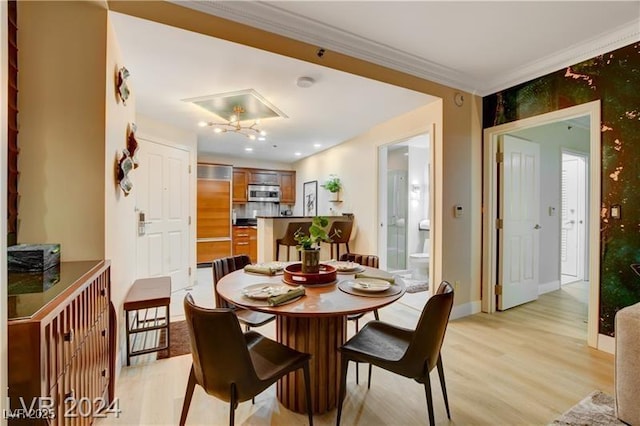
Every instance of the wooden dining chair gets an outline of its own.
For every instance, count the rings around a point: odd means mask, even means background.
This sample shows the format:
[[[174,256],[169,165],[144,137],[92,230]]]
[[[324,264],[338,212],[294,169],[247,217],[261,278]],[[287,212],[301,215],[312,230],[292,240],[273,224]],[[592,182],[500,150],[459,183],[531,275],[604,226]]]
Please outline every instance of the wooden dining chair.
[[[348,261],[355,262],[363,266],[373,267],[377,269],[379,266],[379,257],[375,255],[365,255],[353,253],[345,253],[340,256],[340,261]],[[359,330],[359,319],[363,317],[367,312],[362,312],[360,313],[347,315],[347,321],[354,321],[355,330],[356,334]],[[356,362],[356,384],[359,384],[359,364]],[[376,320],[379,320],[379,314],[376,308],[373,313]]]
[[[329,230],[328,234],[331,239],[330,245],[331,259],[340,258],[340,244],[344,244],[346,249],[346,253],[350,253],[349,244],[353,227],[353,223],[352,219],[347,221],[337,221],[333,222]],[[336,257],[334,257],[334,245],[336,249]]]
[[[275,320],[275,315],[259,312],[241,308],[228,302],[220,296],[217,291],[217,284],[221,278],[230,273],[243,268],[247,265],[252,263],[250,257],[246,255],[238,255],[234,256],[216,259],[212,262],[213,284],[214,295],[216,307],[221,308],[228,308],[233,310],[237,317],[239,322],[245,326],[246,332],[252,327],[258,327]]]
[[[448,401],[441,353],[441,349],[453,304],[454,293],[453,288],[448,282],[443,281],[434,295],[426,303],[415,330],[410,330],[379,321],[369,321],[363,329],[339,348],[341,355],[341,376],[336,425],[340,424],[343,401],[346,393],[346,378],[349,361],[370,363],[369,376],[369,387],[371,382],[371,364],[386,370],[415,380],[424,385],[430,425],[434,425],[433,403],[429,373],[436,367],[438,372],[448,418],[451,419]]]
[[[276,261],[280,260],[279,255],[280,246],[286,246],[287,252],[287,256],[286,260],[289,261],[290,259],[290,248],[298,245],[298,243],[295,239],[295,234],[299,231],[305,235],[309,235],[309,230],[313,222],[290,222],[287,226],[285,233],[281,238],[276,239]],[[301,256],[300,251],[298,255],[300,261]]]
[[[200,385],[206,393],[230,404],[229,424],[233,426],[235,419],[235,410],[239,403],[252,399],[288,373],[302,369],[304,376],[308,417],[309,424],[313,425],[309,363],[311,355],[297,351],[268,338],[254,331],[242,332],[233,310],[224,308],[209,309],[197,306],[189,293],[184,298],[184,307],[193,361],[190,371],[179,424],[185,425],[195,386]]]

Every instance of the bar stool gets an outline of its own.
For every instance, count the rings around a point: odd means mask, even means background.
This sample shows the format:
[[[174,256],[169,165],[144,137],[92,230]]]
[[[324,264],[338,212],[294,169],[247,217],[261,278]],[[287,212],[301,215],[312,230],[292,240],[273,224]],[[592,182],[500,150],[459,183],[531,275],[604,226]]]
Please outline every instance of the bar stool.
[[[340,244],[345,244],[347,253],[350,253],[349,245],[349,241],[351,234],[353,225],[353,221],[337,221],[333,222],[329,231],[329,236],[332,240],[330,244],[331,252],[331,259],[336,259],[340,257]],[[336,247],[336,255],[334,258],[334,244]]]
[[[296,232],[300,229],[305,235],[309,235],[309,229],[313,223],[310,222],[290,222],[287,227],[284,236],[276,240],[276,260],[279,260],[279,253],[280,245],[287,246],[287,261],[291,260],[290,259],[290,247],[299,245],[294,238]],[[298,253],[299,261],[301,258],[301,253]]]

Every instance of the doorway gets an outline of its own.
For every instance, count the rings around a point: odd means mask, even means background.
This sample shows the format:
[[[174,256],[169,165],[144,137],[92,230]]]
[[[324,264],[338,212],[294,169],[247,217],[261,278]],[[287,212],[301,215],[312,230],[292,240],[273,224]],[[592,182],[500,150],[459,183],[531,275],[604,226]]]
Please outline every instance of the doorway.
[[[585,280],[586,275],[584,268],[586,261],[586,240],[585,236],[586,224],[586,204],[588,196],[587,189],[587,158],[585,154],[562,149],[561,197],[561,228],[560,249],[561,271],[561,284],[564,285]]]
[[[499,278],[502,259],[499,254],[500,242],[498,231],[501,226],[498,204],[501,194],[499,186],[499,166],[496,161],[501,135],[512,134],[546,124],[556,123],[560,121],[573,120],[579,117],[588,117],[589,150],[590,154],[588,187],[590,192],[585,227],[587,231],[588,239],[589,290],[589,301],[587,321],[587,341],[590,346],[598,347],[599,266],[600,262],[598,250],[599,227],[600,183],[600,101],[592,102],[526,119],[489,128],[484,130],[484,164],[483,203],[485,213],[483,219],[483,251],[486,255],[483,260],[483,288],[482,311],[487,312],[495,312],[497,308],[496,293],[504,289],[499,286]],[[543,202],[541,209],[547,219],[555,217],[558,232],[561,232],[557,214],[557,206]],[[559,159],[556,166],[559,171],[561,162]],[[545,186],[541,186],[541,193],[545,194]],[[558,255],[556,259],[559,268],[560,259]],[[555,184],[560,185],[560,177]],[[540,175],[546,175],[544,169]],[[558,289],[560,278],[558,273]]]
[[[430,247],[430,225],[431,211],[433,204],[430,187],[432,154],[429,132],[405,140],[385,145],[379,147],[379,207],[380,226],[378,239],[381,268],[400,274],[410,273],[413,267],[411,254],[428,252]]]
[[[171,276],[172,291],[191,286],[190,229],[189,202],[190,193],[189,186],[189,152],[185,149],[141,138],[139,138],[139,155],[141,163],[148,166],[139,168],[136,184],[139,188],[136,192],[136,213],[138,221],[136,242],[137,252],[137,277]]]

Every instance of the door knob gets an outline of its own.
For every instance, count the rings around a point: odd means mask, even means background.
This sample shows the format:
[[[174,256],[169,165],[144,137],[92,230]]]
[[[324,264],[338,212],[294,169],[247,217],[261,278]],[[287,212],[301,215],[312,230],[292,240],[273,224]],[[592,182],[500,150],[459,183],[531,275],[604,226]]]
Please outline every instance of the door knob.
[[[541,229],[541,226],[538,224],[537,223],[534,227],[534,229],[539,230],[537,229]]]

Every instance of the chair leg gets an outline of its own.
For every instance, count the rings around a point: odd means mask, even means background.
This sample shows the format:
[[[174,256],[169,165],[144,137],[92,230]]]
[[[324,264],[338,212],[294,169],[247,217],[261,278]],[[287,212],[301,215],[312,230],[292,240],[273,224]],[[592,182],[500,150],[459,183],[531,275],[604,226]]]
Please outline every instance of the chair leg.
[[[427,403],[428,414],[429,420],[429,424],[432,426],[435,424],[434,415],[432,396],[430,380],[429,374],[428,372],[425,376],[424,386]]]
[[[274,260],[279,261],[279,255],[280,245],[278,242],[276,245],[276,259]]]
[[[306,399],[307,413],[308,411],[309,426],[313,426],[313,409],[312,404],[310,379],[309,362],[307,361],[303,367],[304,378],[305,382]]]
[[[180,426],[184,426],[185,424],[189,409],[195,387],[196,382],[194,370],[193,365],[192,366],[190,372],[186,390],[185,392],[185,396],[182,409],[181,416],[179,423]]]
[[[374,313],[375,320],[379,320],[377,321],[381,320],[379,318],[379,314],[377,308],[376,310],[375,308]]]
[[[343,402],[346,392],[346,378],[348,370],[348,365],[349,359],[343,354],[341,354],[341,368],[340,387],[338,401],[338,408],[336,421],[336,425],[339,426],[340,424],[341,415]]]
[[[238,403],[237,398],[235,384],[231,384],[230,395],[230,407],[229,424],[230,426],[234,426],[235,422],[235,410]]]
[[[346,252],[349,253],[350,253],[350,250],[348,242],[346,244],[345,242],[346,248]]]
[[[286,246],[287,248],[287,261],[290,261],[290,248],[291,248],[290,246]]]
[[[369,364],[368,379],[368,389],[370,389],[371,382],[372,370],[372,364]]]
[[[359,385],[359,362],[357,361],[355,361],[356,371],[356,384]],[[355,319],[355,333],[357,334],[359,331],[359,319]]]
[[[449,406],[445,380],[443,367],[441,354],[440,353],[438,359],[437,364],[437,368],[440,380],[440,382],[443,394],[443,397],[445,404],[448,419],[451,419]]]

